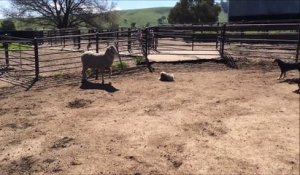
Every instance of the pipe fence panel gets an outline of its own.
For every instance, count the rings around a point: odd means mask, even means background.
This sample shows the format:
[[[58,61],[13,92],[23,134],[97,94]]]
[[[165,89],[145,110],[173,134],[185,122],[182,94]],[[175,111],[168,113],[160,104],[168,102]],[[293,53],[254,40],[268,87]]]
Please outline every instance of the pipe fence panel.
[[[230,55],[234,58],[239,59],[248,59],[258,61],[269,59],[273,59],[277,58],[286,59],[292,61],[297,61],[299,47],[296,45],[299,41],[299,29],[300,24],[256,24],[247,25],[244,24],[240,25],[230,25],[226,26],[226,34],[223,36],[225,45],[224,49],[225,53]]]
[[[0,79],[5,80],[11,83],[19,84],[23,84],[29,81],[33,81],[35,78],[35,69],[36,71],[35,62],[35,57],[34,50],[33,41],[26,38],[20,38],[12,37],[5,35],[0,37]]]
[[[115,59],[115,64],[114,62],[113,68],[126,68],[136,66],[134,57],[142,56],[140,35],[138,30],[132,30],[128,31],[113,31],[98,33],[100,32],[77,35],[54,36],[43,38],[39,38],[38,41],[42,40],[41,42],[49,40],[55,40],[59,42],[52,42],[52,44],[44,44],[38,46],[39,54],[39,60],[40,76],[55,76],[64,74],[69,73],[80,73],[82,64],[81,61],[81,54],[85,51],[93,51],[99,53],[104,54],[107,48],[112,45],[116,46],[120,54],[120,58]]]

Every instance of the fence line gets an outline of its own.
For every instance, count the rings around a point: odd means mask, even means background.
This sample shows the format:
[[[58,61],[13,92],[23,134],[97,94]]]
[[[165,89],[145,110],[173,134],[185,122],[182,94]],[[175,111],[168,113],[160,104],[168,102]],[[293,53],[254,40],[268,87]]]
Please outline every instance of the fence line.
[[[153,70],[148,58],[149,54],[165,54],[158,51],[178,50],[207,51],[218,50],[222,58],[229,54],[234,56],[245,55],[264,58],[265,56],[255,54],[259,50],[264,53],[280,55],[284,57],[295,57],[295,61],[299,61],[300,29],[300,23],[294,23],[290,24],[245,24],[201,25],[180,25],[158,26],[151,27],[141,30],[131,29],[102,32],[91,28],[88,33],[75,29],[51,31],[43,31],[48,34],[38,38],[23,38],[5,35],[0,35],[0,43],[2,43],[2,47],[0,51],[3,55],[4,65],[0,66],[11,67],[19,67],[15,70],[20,70],[29,71],[17,64],[33,67],[34,79],[37,81],[41,73],[59,70],[67,70],[80,67],[76,64],[80,64],[79,56],[74,56],[75,53],[79,54],[85,50],[94,50],[98,53],[110,44],[114,44],[122,55],[127,56],[136,56],[143,55],[145,64],[151,72]],[[21,48],[10,48],[10,43],[18,43],[27,47]],[[274,43],[280,51],[274,53]],[[123,65],[121,57],[119,60],[122,67]],[[27,55],[27,57],[22,57],[22,55]],[[17,62],[20,57],[20,63]],[[11,59],[13,64],[9,63]],[[17,52],[20,54],[18,58]]]

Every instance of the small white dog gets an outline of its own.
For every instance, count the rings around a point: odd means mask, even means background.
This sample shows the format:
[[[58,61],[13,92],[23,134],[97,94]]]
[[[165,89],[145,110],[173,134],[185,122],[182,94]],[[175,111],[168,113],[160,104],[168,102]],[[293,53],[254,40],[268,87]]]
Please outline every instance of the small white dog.
[[[161,72],[160,75],[160,76],[159,80],[162,81],[170,81],[168,82],[173,81],[174,81],[174,75],[173,74],[169,74],[165,72]]]

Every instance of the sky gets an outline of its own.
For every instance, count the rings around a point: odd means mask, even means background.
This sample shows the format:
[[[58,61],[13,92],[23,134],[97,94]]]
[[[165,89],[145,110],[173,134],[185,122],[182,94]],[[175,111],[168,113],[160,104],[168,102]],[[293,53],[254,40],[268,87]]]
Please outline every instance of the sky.
[[[113,2],[117,3],[117,5],[115,9],[119,10],[136,9],[144,8],[159,7],[172,7],[180,0],[108,0],[109,2]],[[0,0],[0,8],[3,7],[8,7],[9,5],[8,0]],[[0,18],[3,18],[3,15],[0,10]]]
[[[148,8],[153,7],[171,7],[175,6],[175,4],[180,0],[115,0],[114,2],[118,3],[117,4],[116,10],[117,9],[123,10],[132,9]]]

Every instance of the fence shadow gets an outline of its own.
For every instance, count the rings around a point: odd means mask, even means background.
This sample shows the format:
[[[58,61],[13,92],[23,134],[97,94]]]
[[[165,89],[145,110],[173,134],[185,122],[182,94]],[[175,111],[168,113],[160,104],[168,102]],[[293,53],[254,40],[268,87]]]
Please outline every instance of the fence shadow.
[[[113,86],[112,85],[111,83],[105,84],[99,83],[95,83],[87,81],[85,82],[83,82],[80,87],[80,89],[84,89],[85,90],[89,89],[98,90],[103,90],[107,92],[112,93],[119,91],[119,89],[117,89]]]

